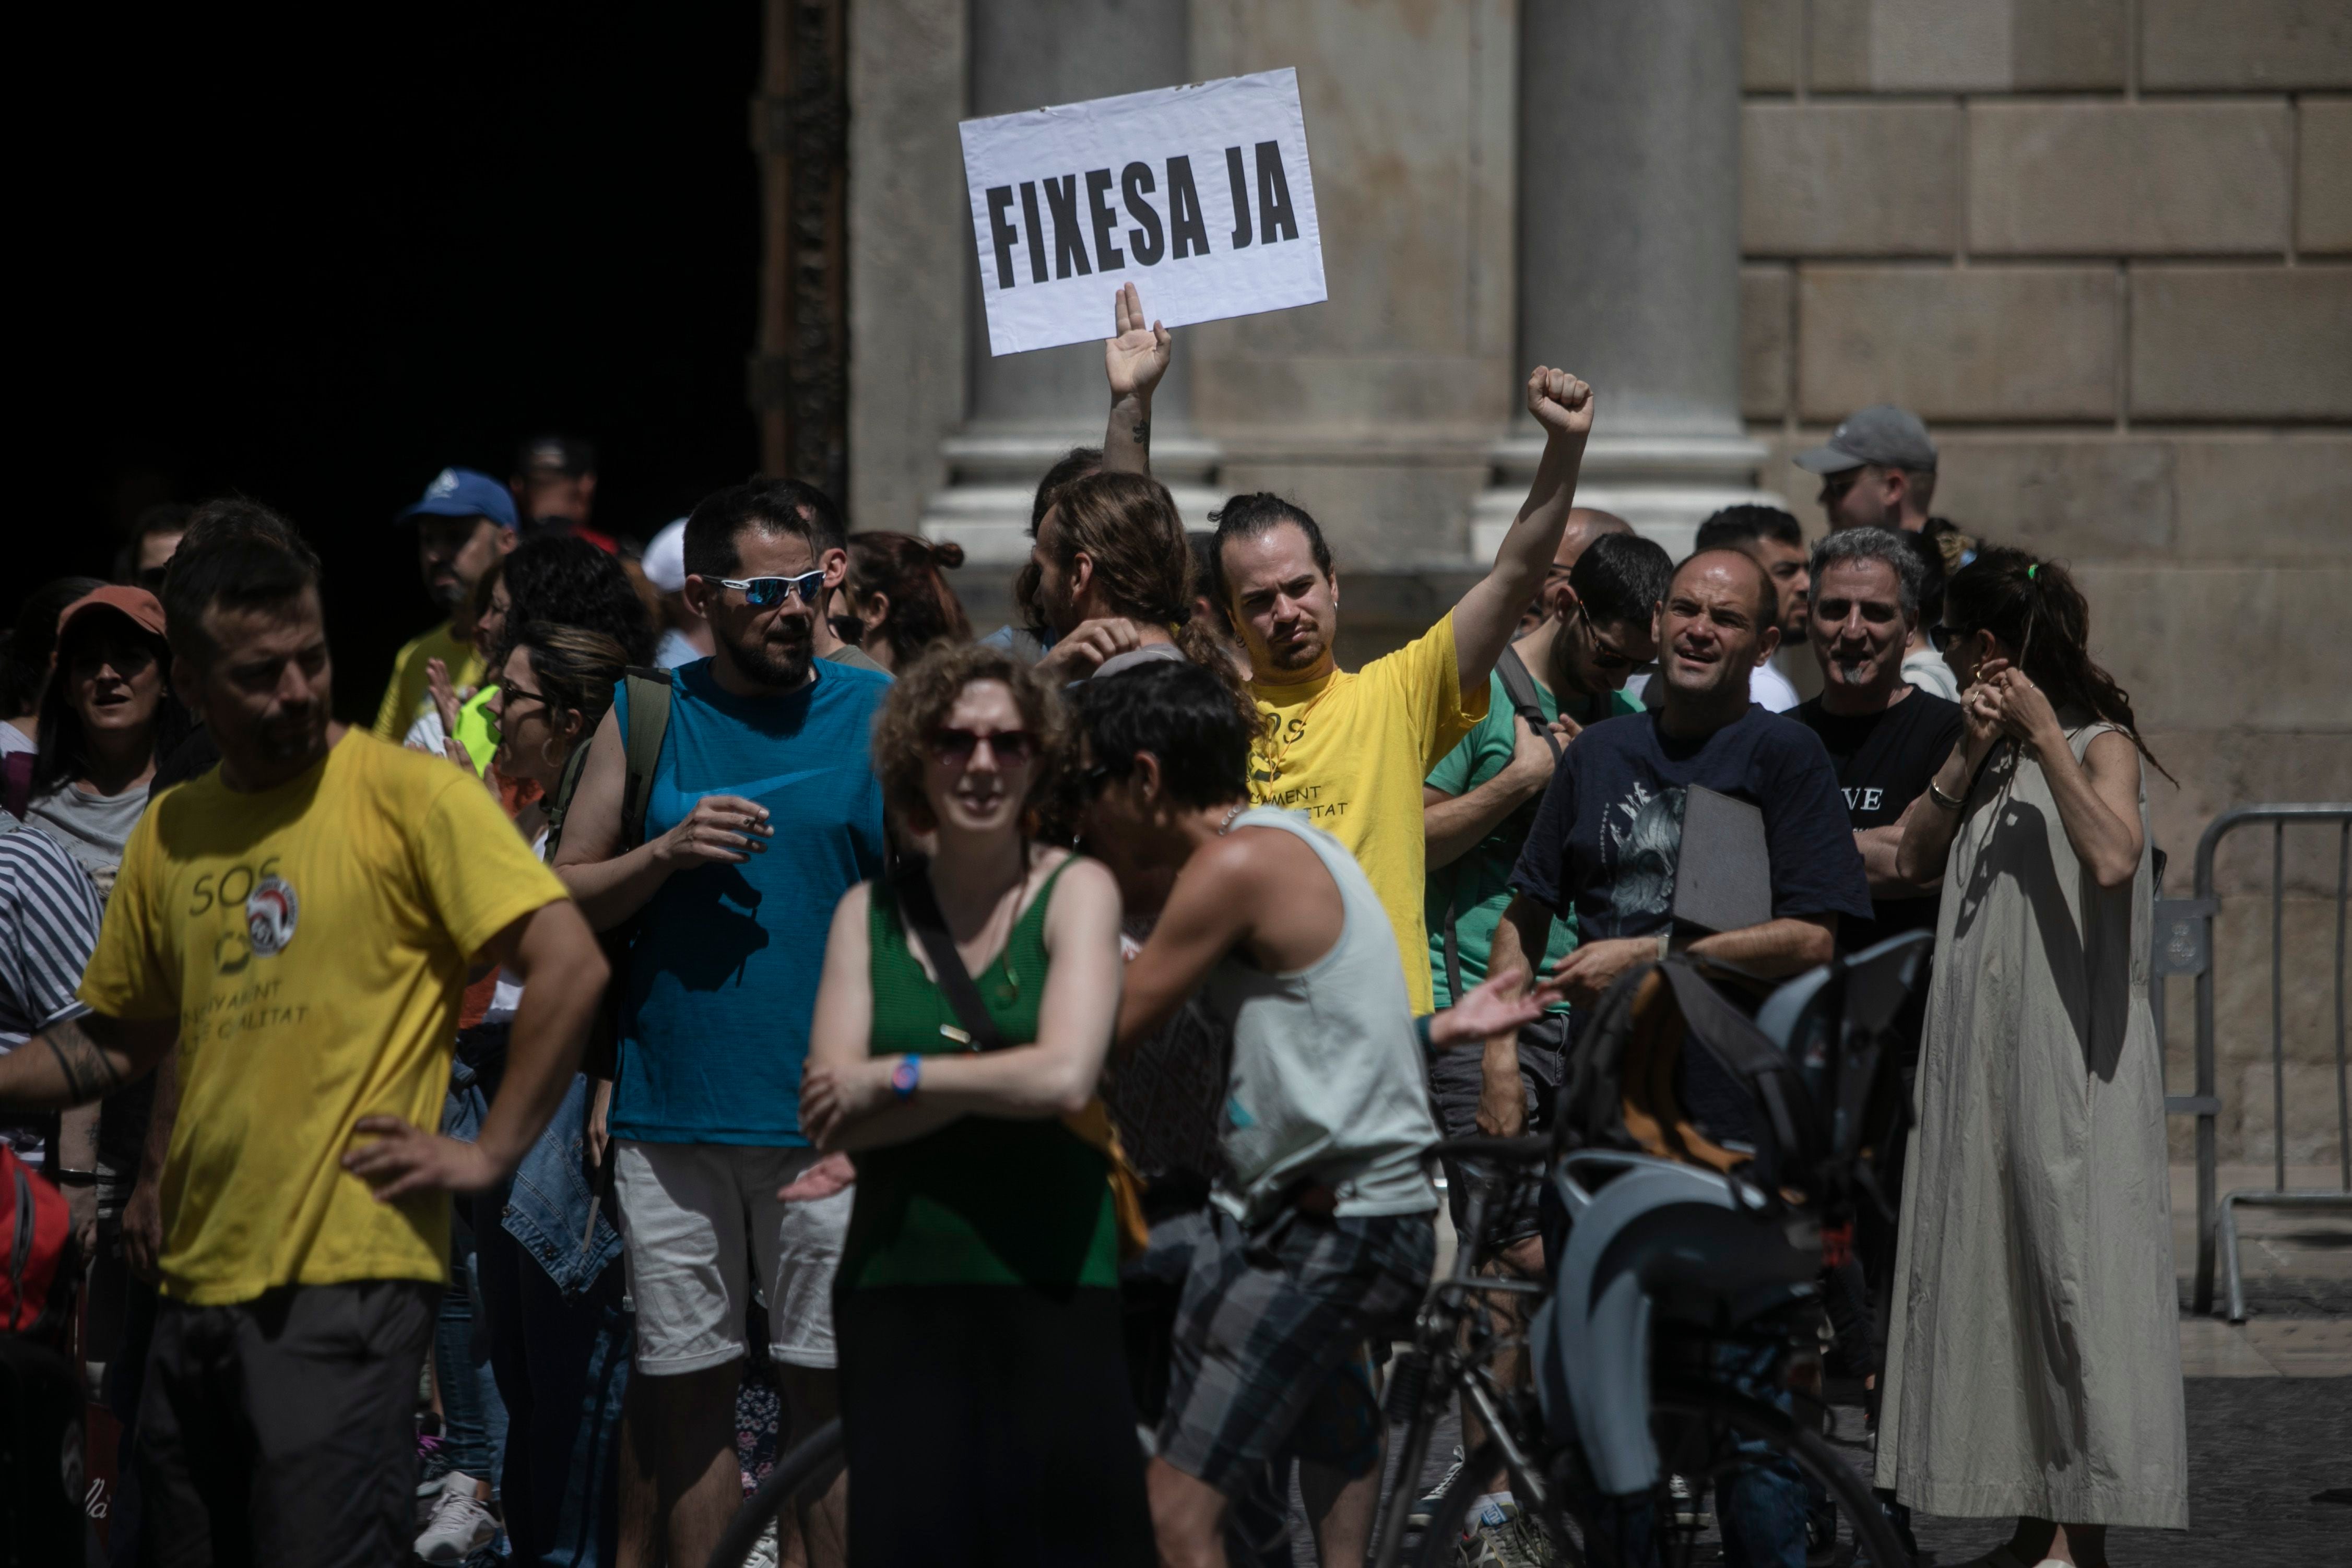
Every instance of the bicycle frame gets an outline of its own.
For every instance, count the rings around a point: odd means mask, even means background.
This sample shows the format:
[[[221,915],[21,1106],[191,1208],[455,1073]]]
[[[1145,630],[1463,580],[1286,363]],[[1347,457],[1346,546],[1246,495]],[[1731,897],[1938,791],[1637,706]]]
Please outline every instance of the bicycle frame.
[[[1526,1343],[1526,1335],[1487,1334],[1465,1347],[1463,1329],[1471,1321],[1476,1297],[1499,1295],[1547,1296],[1550,1287],[1537,1281],[1481,1276],[1475,1271],[1486,1248],[1490,1180],[1480,1180],[1470,1190],[1451,1271],[1432,1283],[1415,1320],[1413,1347],[1399,1359],[1390,1376],[1386,1414],[1405,1419],[1406,1436],[1397,1457],[1394,1486],[1378,1521],[1369,1568],[1397,1568],[1435,1424],[1449,1398],[1464,1396],[1494,1442],[1522,1504],[1551,1518],[1549,1481],[1522,1446],[1505,1410],[1503,1396],[1486,1364],[1502,1350]]]

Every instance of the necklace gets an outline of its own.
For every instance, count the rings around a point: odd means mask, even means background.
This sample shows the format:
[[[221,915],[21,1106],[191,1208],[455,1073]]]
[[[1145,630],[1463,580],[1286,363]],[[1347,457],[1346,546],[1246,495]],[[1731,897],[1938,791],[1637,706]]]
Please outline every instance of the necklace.
[[[1248,809],[1247,801],[1234,805],[1226,814],[1216,831],[1216,835],[1222,837],[1227,834],[1239,815]]]

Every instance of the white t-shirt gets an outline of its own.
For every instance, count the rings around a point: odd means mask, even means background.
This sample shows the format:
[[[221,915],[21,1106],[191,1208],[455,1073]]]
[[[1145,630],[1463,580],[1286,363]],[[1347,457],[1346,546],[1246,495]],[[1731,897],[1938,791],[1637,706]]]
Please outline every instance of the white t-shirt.
[[[1801,700],[1792,683],[1769,661],[1755,668],[1750,679],[1750,701],[1774,713],[1785,712],[1796,706]]]
[[[0,721],[0,757],[18,752],[33,753],[37,751],[37,742],[9,722]]]
[[[511,969],[501,967],[491,1000],[487,1006],[480,1020],[482,1024],[509,1023],[518,1010],[523,988],[523,982]],[[534,852],[544,862],[549,834],[543,828],[533,842]]]
[[[1959,695],[1958,683],[1941,654],[1932,649],[1922,649],[1907,654],[1902,662],[1901,673],[1905,682],[1931,695],[1951,701],[1958,701]]]

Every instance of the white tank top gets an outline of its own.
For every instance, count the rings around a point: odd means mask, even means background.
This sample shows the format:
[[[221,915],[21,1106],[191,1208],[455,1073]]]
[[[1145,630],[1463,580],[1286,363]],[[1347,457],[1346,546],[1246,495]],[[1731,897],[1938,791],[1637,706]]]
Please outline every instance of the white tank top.
[[[1286,1189],[1307,1178],[1329,1186],[1339,1194],[1338,1215],[1349,1218],[1421,1213],[1435,1209],[1436,1197],[1421,1162],[1421,1151],[1438,1137],[1398,947],[1384,907],[1350,852],[1300,815],[1260,806],[1239,814],[1232,829],[1265,828],[1294,833],[1315,852],[1339,888],[1343,903],[1343,930],[1331,950],[1306,970],[1269,975],[1229,956],[1212,968],[1202,993],[1213,1013],[1233,1029],[1234,1043],[1222,1134],[1231,1174],[1217,1188],[1215,1200],[1246,1225],[1272,1217]]]

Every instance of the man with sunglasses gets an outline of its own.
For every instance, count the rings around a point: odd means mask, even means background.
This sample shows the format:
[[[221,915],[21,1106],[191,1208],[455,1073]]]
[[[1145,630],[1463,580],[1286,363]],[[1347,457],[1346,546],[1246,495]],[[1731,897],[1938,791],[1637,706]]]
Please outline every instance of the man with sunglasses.
[[[619,971],[618,1061],[610,1116],[616,1188],[636,1318],[636,1361],[627,1396],[623,1462],[650,1478],[671,1563],[705,1562],[740,1500],[732,1417],[755,1282],[766,1296],[770,1343],[796,1437],[833,1416],[835,1350],[830,1296],[852,1201],[847,1191],[785,1204],[775,1195],[818,1162],[801,1126],[799,1086],[831,912],[845,892],[883,871],[884,816],[868,744],[888,677],[818,657],[815,629],[842,563],[827,528],[830,501],[796,481],[754,481],[708,497],[689,517],[684,538],[685,601],[712,629],[714,654],[674,670],[664,742],[645,809],[645,842],[625,842],[624,804],[631,704],[625,682],[599,729],[568,815],[556,868],[600,931],[635,920],[635,942]]]
[[[1512,898],[1509,879],[1553,770],[1588,727],[1641,710],[1622,692],[1629,676],[1655,658],[1653,616],[1673,574],[1664,549],[1622,526],[1588,533],[1570,570],[1549,576],[1539,605],[1545,619],[1505,653],[1490,683],[1488,714],[1428,777],[1423,789],[1428,874],[1424,903],[1436,1008],[1444,1009],[1486,979],[1494,929]],[[1562,1005],[1513,1036],[1497,1036],[1479,1053],[1464,1051],[1433,1055],[1428,1076],[1444,1136],[1513,1135],[1549,1125],[1550,1105],[1562,1079],[1569,1010]],[[1505,1197],[1507,1207],[1491,1232],[1497,1254],[1482,1266],[1526,1278],[1541,1277],[1543,1260],[1535,1189],[1531,1184]],[[1469,1187],[1486,1172],[1447,1160],[1447,1197],[1457,1228],[1464,1225]],[[1573,915],[1554,924],[1543,965],[1555,968],[1577,945]],[[1507,1562],[1509,1538],[1526,1526],[1482,1524]],[[1475,1451],[1482,1437],[1465,1404],[1464,1448]],[[1486,1492],[1507,1500],[1510,1483],[1498,1476]],[[1514,1355],[1497,1372],[1511,1376],[1523,1364]],[[1506,672],[1516,659],[1525,684]]]

